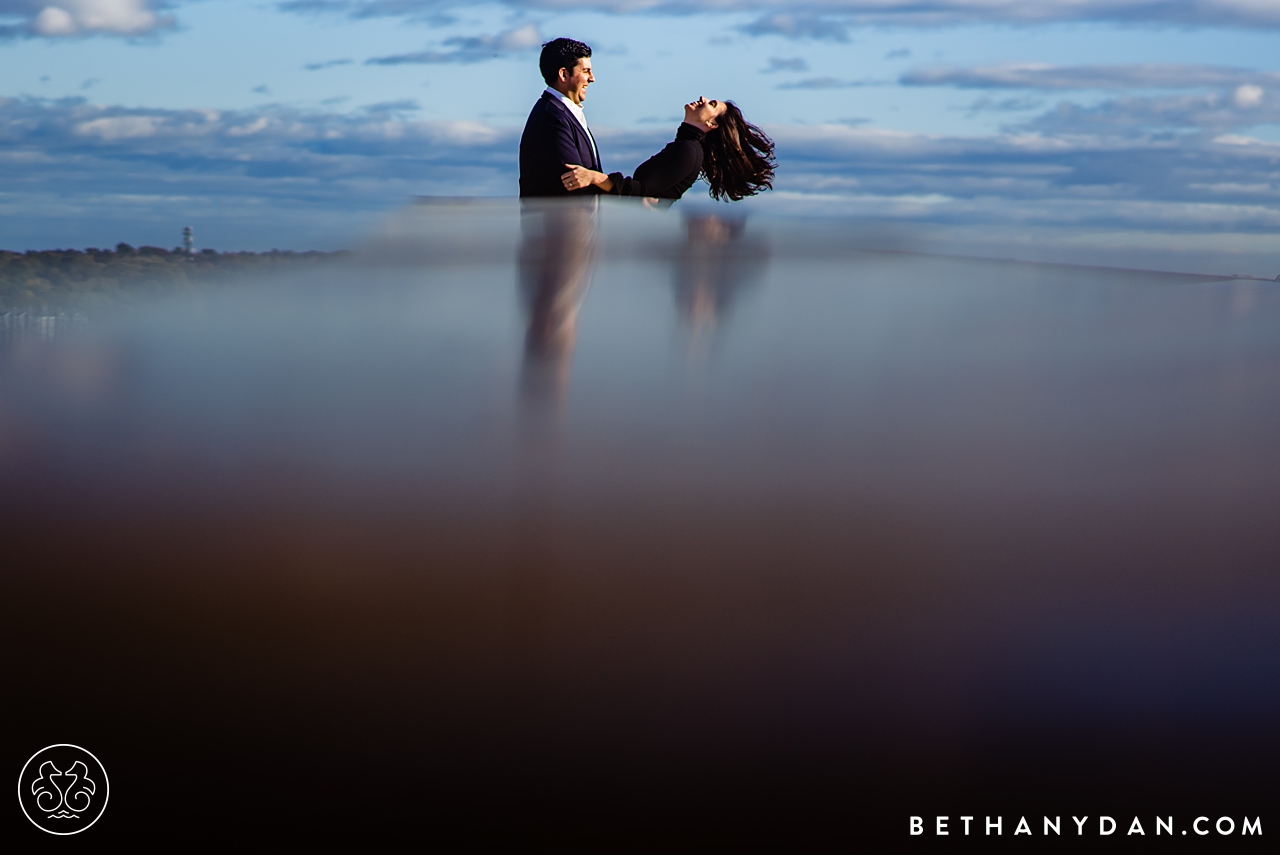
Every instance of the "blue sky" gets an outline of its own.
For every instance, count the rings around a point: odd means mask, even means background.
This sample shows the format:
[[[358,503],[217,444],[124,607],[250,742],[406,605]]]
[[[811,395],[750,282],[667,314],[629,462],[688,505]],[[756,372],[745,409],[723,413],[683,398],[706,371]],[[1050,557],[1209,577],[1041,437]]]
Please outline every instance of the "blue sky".
[[[373,223],[414,194],[514,195],[518,131],[540,88],[535,59],[540,40],[566,34],[592,43],[597,79],[585,104],[607,168],[629,171],[672,136],[682,103],[699,95],[733,99],[780,143],[777,191],[759,203],[773,208],[958,225],[979,223],[1118,235],[1156,247],[1198,239],[1258,248],[1280,227],[1280,3],[1275,0],[830,0],[796,5],[750,0],[551,0],[478,4],[431,0],[296,0],[292,2],[105,0],[0,0],[0,246],[15,249],[131,243],[174,245],[182,224],[195,225],[200,243],[221,248],[324,248],[351,244]]]

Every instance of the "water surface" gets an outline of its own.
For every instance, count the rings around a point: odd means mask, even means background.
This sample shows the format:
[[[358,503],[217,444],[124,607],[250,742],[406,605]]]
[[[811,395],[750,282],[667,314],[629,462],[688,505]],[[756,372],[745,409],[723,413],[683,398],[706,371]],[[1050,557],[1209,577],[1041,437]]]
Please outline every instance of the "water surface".
[[[319,271],[135,307],[55,340],[11,340],[0,358],[0,504],[7,546],[5,640],[24,697],[17,748],[84,738],[112,772],[114,833],[214,822],[229,835],[263,827],[265,803],[311,831],[468,830],[588,845],[734,839],[844,828],[896,840],[910,813],[1254,810],[1273,792],[1280,665],[1280,291],[1274,283],[1179,274],[932,256],[873,246],[841,222],[744,219],[626,207],[521,209],[510,203],[458,203],[408,208],[356,260]],[[202,770],[183,798],[153,783],[162,770],[185,762]],[[310,781],[307,791],[246,772],[264,763]],[[146,792],[169,811],[161,822],[127,793]]]

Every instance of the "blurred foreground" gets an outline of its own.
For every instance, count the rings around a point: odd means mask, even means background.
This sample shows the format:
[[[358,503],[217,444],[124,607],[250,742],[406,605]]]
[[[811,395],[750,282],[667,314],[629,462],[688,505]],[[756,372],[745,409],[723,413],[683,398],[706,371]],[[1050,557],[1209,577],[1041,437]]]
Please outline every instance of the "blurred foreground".
[[[12,336],[14,326],[23,327],[42,318],[84,313],[97,314],[178,293],[190,293],[199,287],[287,274],[301,266],[344,259],[346,252],[217,252],[209,248],[196,253],[145,246],[136,249],[121,242],[114,250],[94,248],[17,252],[0,250],[0,338]]]
[[[76,742],[97,754],[112,777],[111,805],[88,837],[291,841],[343,833],[477,844],[491,837],[600,849],[772,841],[907,842],[907,814],[1006,815],[1096,814],[1274,815],[1280,697],[1280,285],[1209,277],[935,257],[864,249],[835,223],[742,220],[627,207],[520,209],[507,202],[416,206],[394,220],[363,257],[195,300],[161,299],[55,339],[7,338],[0,360],[0,527],[5,545],[3,634],[17,701],[5,750],[11,769],[47,743]]]

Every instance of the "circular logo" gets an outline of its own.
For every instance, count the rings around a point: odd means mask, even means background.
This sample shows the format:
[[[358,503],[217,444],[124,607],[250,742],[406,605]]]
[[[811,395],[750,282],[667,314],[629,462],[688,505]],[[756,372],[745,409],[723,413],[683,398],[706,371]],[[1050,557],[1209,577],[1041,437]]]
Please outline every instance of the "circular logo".
[[[44,831],[57,835],[69,835],[81,832],[93,825],[104,811],[109,796],[109,786],[105,769],[93,754],[75,745],[59,744],[46,747],[31,757],[24,766],[19,778],[19,802],[25,814],[31,822]]]

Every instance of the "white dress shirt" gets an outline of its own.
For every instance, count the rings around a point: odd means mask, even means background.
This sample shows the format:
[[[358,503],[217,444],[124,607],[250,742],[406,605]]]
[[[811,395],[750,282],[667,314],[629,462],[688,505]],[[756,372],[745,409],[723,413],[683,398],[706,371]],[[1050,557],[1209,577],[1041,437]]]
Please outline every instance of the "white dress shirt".
[[[564,94],[548,86],[545,91],[555,97],[566,106],[579,123],[588,136],[596,163],[601,163],[593,136],[590,131],[582,107],[574,102]],[[578,164],[585,166],[587,164]]]

